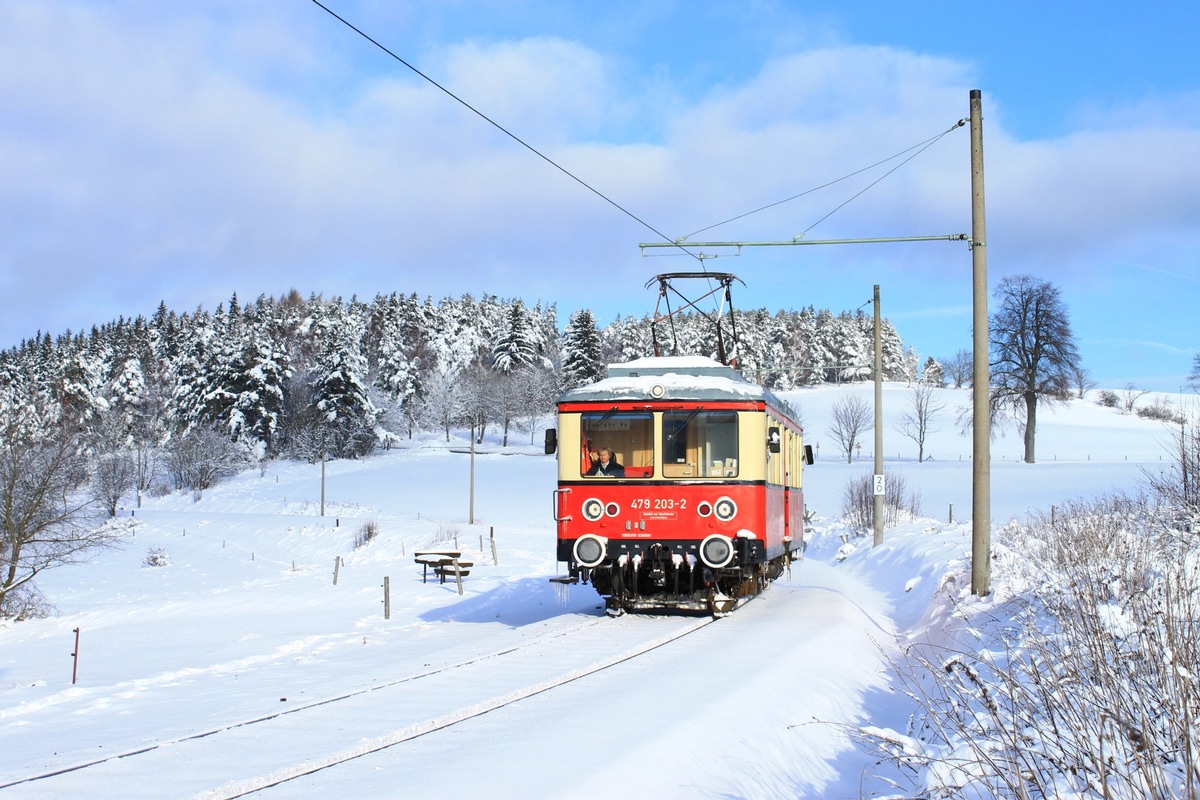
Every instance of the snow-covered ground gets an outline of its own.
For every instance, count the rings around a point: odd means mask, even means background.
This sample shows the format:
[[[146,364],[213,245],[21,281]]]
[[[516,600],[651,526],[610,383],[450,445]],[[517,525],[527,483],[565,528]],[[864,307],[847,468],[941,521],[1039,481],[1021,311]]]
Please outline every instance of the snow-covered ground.
[[[255,796],[296,798],[361,797],[860,797],[873,761],[846,737],[847,725],[902,726],[911,710],[895,687],[889,659],[899,645],[945,623],[946,584],[955,600],[987,605],[969,595],[971,444],[955,430],[956,411],[970,400],[966,391],[944,390],[925,464],[915,462],[915,445],[895,431],[894,420],[909,407],[909,388],[885,387],[885,469],[920,494],[925,519],[888,530],[884,546],[872,549],[869,537],[843,547],[841,506],[844,483],[871,471],[871,434],[854,464],[839,459],[827,430],[831,404],[850,391],[871,400],[870,385],[790,392],[821,456],[805,474],[812,538],[806,559],[763,596],[723,619],[633,615],[607,619],[589,586],[556,591],[551,502],[554,462],[529,447],[475,456],[475,524],[469,524],[470,456],[434,438],[365,459],[327,464],[325,516],[321,517],[321,465],[282,463],[238,476],[196,496],[189,492],[148,499],[117,521],[129,529],[124,547],[99,553],[90,562],[43,573],[38,585],[58,609],[55,616],[0,628],[0,798],[231,797],[276,783]],[[992,529],[1012,517],[1068,500],[1137,488],[1144,472],[1166,466],[1166,428],[1086,401],[1040,412],[1037,465],[1022,464],[1020,435],[1012,428],[992,445]],[[454,545],[475,563],[460,595],[454,583],[423,582],[413,550]],[[355,536],[368,520],[378,523],[379,538],[355,550]],[[162,548],[170,565],[144,566],[150,551]],[[78,681],[72,684],[76,628],[79,632]]]

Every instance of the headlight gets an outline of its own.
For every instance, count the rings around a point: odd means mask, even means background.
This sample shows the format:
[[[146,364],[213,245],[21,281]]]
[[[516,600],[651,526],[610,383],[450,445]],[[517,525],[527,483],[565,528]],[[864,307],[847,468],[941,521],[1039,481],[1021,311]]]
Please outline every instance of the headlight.
[[[582,567],[591,568],[597,566],[605,559],[607,539],[591,534],[587,534],[576,540],[573,549],[573,554],[576,561]]]
[[[731,541],[726,537],[719,534],[712,534],[704,539],[700,546],[700,553],[701,561],[707,566],[713,568],[721,568],[726,566],[732,561],[734,553]]]
[[[730,497],[721,497],[716,502],[714,506],[714,512],[718,519],[727,522],[733,519],[736,515],[738,510],[735,502]]]
[[[604,515],[604,506],[603,502],[595,498],[590,498],[585,500],[582,506],[582,512],[585,519],[591,522],[599,520]]]

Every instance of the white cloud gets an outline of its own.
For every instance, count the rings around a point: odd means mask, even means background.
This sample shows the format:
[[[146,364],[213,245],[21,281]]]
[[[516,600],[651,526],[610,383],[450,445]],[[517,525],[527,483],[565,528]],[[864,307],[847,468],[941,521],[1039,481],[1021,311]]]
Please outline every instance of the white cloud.
[[[695,262],[641,259],[634,245],[657,237],[320,13],[293,3],[176,5],[13,2],[0,12],[0,245],[0,280],[15,312],[0,323],[0,343],[10,344],[40,328],[58,331],[154,310],[161,298],[180,308],[289,289],[337,294],[412,291],[437,295],[488,292],[576,304],[643,313],[653,303],[641,286],[654,272],[695,268]],[[679,236],[846,175],[947,129],[967,113],[967,93],[977,79],[974,65],[889,46],[829,46],[768,59],[746,80],[727,79],[700,93],[659,64],[634,70],[626,57],[597,52],[585,42],[539,35],[521,39],[428,42],[422,69],[596,189],[669,236]],[[984,97],[989,247],[993,276],[1026,271],[1067,279],[1096,261],[1123,257],[1166,272],[1193,271],[1200,209],[1200,129],[1183,119],[1172,124],[1113,113],[1101,124],[1043,141],[1017,141],[1003,128],[1003,97]],[[762,253],[714,267],[746,272],[745,305],[833,305],[882,280],[893,308],[920,309],[932,285],[952,294],[936,306],[955,309],[970,298],[960,272],[969,259],[964,247],[934,245],[876,250],[805,248],[805,254]],[[954,132],[814,229],[808,238],[950,234],[970,231],[968,139],[966,128]],[[898,163],[894,161],[861,176],[703,235],[718,239],[785,239],[806,229]],[[942,329],[924,348],[952,350]]]

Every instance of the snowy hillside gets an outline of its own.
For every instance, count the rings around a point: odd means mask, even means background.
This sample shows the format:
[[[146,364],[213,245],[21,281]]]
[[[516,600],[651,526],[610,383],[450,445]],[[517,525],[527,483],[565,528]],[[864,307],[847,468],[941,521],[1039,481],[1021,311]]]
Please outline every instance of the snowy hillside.
[[[555,463],[534,449],[484,445],[475,459],[475,524],[469,524],[471,459],[462,440],[422,439],[362,460],[329,462],[321,517],[321,465],[281,461],[205,490],[146,499],[113,522],[129,531],[123,546],[38,578],[57,615],[0,629],[0,798],[122,797],[131,798],[263,796],[295,798],[360,797],[859,797],[874,760],[853,748],[845,730],[865,722],[898,728],[910,712],[888,664],[899,643],[946,622],[939,587],[957,580],[952,599],[985,607],[961,581],[970,549],[970,440],[958,435],[954,419],[968,392],[942,389],[927,462],[917,464],[915,445],[895,431],[895,421],[908,404],[908,387],[885,387],[885,469],[920,495],[924,520],[887,530],[885,546],[872,550],[869,537],[843,547],[842,494],[844,483],[871,470],[870,434],[854,464],[838,460],[828,433],[829,408],[848,391],[870,400],[870,385],[792,391],[819,461],[805,473],[806,502],[814,518],[807,558],[763,596],[726,618],[605,616],[590,586],[556,592],[551,501]],[[1031,510],[1135,486],[1164,463],[1165,427],[1084,400],[1040,412],[1037,465],[1024,465],[1015,428],[992,444],[992,527]],[[423,579],[415,549],[453,546],[474,563],[462,586]],[[368,522],[376,523],[379,537],[356,549],[354,541]],[[71,684],[77,628],[78,682]]]

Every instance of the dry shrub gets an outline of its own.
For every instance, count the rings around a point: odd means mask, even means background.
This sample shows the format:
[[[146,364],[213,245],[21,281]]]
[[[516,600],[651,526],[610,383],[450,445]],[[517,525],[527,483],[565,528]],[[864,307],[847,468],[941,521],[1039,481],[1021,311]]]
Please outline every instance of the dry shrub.
[[[358,549],[366,546],[372,542],[377,538],[379,531],[378,524],[375,520],[370,520],[362,525],[356,533],[354,540],[354,549]]]
[[[1002,530],[1003,543],[1016,560],[1008,568],[1027,572],[1022,581],[1033,589],[960,632],[954,644],[913,646],[899,675],[919,708],[906,732],[866,728],[863,735],[914,781],[919,796],[999,798],[1195,798],[1200,792],[1200,542],[1168,525],[1145,498],[1118,497],[1077,504]]]
[[[434,540],[435,544],[441,544],[451,542],[457,542],[461,527],[459,522],[438,522]]]
[[[16,622],[32,619],[39,619],[48,617],[56,610],[32,582],[27,582],[4,594],[0,599],[0,621],[5,620]]]
[[[851,529],[864,533],[874,529],[874,508],[873,475],[868,473],[847,482],[843,491],[842,512],[845,520]],[[890,527],[913,520],[920,516],[920,494],[910,490],[903,474],[895,473],[886,475],[884,498],[884,527]]]

